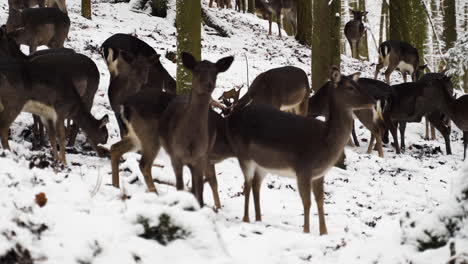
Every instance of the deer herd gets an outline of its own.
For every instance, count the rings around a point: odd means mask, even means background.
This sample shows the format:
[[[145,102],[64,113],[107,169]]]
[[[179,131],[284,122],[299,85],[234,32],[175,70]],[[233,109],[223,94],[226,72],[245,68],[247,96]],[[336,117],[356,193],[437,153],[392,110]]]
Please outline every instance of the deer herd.
[[[243,97],[239,98],[240,88],[225,92],[216,102],[211,96],[215,88],[218,74],[228,71],[234,58],[230,56],[214,62],[197,60],[189,53],[181,53],[182,65],[193,74],[191,93],[186,95],[177,95],[175,81],[162,65],[155,50],[145,42],[130,34],[115,34],[102,43],[101,53],[110,73],[108,97],[119,127],[121,139],[108,150],[98,145],[107,143],[109,116],[95,118],[90,112],[100,79],[100,73],[94,61],[84,55],[63,47],[70,25],[64,0],[48,2],[40,1],[9,0],[9,15],[7,24],[0,28],[0,136],[3,149],[10,149],[8,138],[11,124],[22,111],[35,114],[33,130],[35,137],[33,147],[38,148],[44,144],[43,125],[46,129],[55,160],[66,165],[65,140],[72,147],[79,129],[84,131],[91,146],[102,157],[111,157],[112,185],[119,188],[119,163],[123,154],[132,151],[141,153],[139,165],[149,191],[157,193],[152,174],[153,161],[162,147],[169,154],[176,179],[176,190],[184,190],[183,167],[187,166],[191,171],[192,193],[203,207],[203,190],[205,177],[211,188],[216,209],[221,208],[215,165],[227,158],[237,158],[244,177],[245,206],[243,220],[249,222],[249,203],[251,190],[253,194],[256,221],[261,221],[260,190],[264,177],[269,173],[296,178],[304,209],[304,232],[310,232],[309,219],[312,189],[318,209],[320,234],[327,234],[324,210],[324,176],[338,160],[353,134],[355,145],[359,144],[354,131],[354,118],[358,119],[371,133],[368,154],[374,149],[374,140],[380,157],[384,156],[382,144],[388,141],[387,130],[393,135],[397,154],[405,147],[404,133],[407,122],[420,122],[424,116],[441,132],[445,140],[447,154],[451,154],[450,139],[450,119],[464,132],[464,145],[466,153],[468,126],[468,96],[453,97],[452,81],[442,73],[429,73],[419,78],[423,67],[419,65],[418,51],[409,44],[392,40],[384,42],[379,46],[379,60],[374,79],[360,78],[359,72],[345,77],[336,66],[331,68],[330,79],[312,96],[307,74],[301,69],[291,66],[271,69],[257,76]],[[353,56],[358,53],[358,44],[363,33],[362,20],[364,12],[354,11],[355,18],[345,28],[345,34],[353,48]],[[406,82],[406,74],[411,75],[413,82],[390,85],[390,73],[396,69],[400,71]],[[380,69],[385,66],[385,82],[376,80]],[[26,56],[20,49],[20,44],[29,45],[30,54]],[[46,45],[50,49],[35,51],[39,45]],[[397,136],[398,126],[400,130],[400,146]],[[320,121],[316,116],[324,116],[326,121]],[[214,107],[221,108],[221,115]]]

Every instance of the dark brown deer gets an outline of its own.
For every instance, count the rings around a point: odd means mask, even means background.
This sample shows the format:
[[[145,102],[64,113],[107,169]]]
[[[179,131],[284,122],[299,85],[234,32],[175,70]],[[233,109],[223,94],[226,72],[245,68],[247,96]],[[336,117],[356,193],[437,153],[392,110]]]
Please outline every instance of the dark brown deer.
[[[39,115],[46,121],[54,154],[54,158],[66,164],[65,151],[65,133],[64,120],[69,117],[75,122],[84,130],[90,140],[95,144],[104,144],[107,140],[108,134],[105,126],[109,120],[107,116],[100,120],[96,120],[85,107],[71,79],[59,74],[55,74],[52,69],[43,67],[33,61],[20,60],[7,57],[2,57],[0,64],[0,93],[4,106],[4,111],[0,113],[0,135],[3,148],[9,149],[8,138],[8,132],[11,124],[20,112],[27,112]],[[57,151],[56,137],[55,132],[58,134],[60,150],[60,158]]]
[[[310,88],[307,74],[302,69],[291,66],[284,66],[286,67],[275,68],[262,73],[255,78],[246,94],[241,101],[252,100],[252,103],[261,104],[267,104],[280,110],[286,111],[305,116],[308,112],[308,102],[310,94]]]
[[[344,31],[346,37],[350,45],[352,53],[352,57],[355,58],[359,59],[359,43],[365,31],[365,27],[363,21],[363,17],[369,12],[357,11],[354,10],[350,12],[352,12],[354,17],[353,20],[349,21],[345,26]]]
[[[282,38],[281,25],[282,21],[281,16],[283,11],[286,15],[286,17],[290,22],[293,27],[293,31],[296,32],[297,26],[297,21],[296,17],[297,9],[297,0],[259,0],[265,9],[266,8],[270,13],[269,18],[269,35],[273,34],[271,28],[272,22],[272,18],[273,18],[271,14],[275,14],[279,33],[279,37]]]
[[[390,84],[390,76],[392,72],[396,69],[400,71],[403,77],[405,83],[407,79],[407,74],[411,75],[413,82],[419,79],[422,70],[426,69],[426,65],[419,66],[419,57],[417,49],[407,43],[399,41],[393,40],[389,40],[380,44],[379,49],[379,61],[376,68],[374,79],[377,79],[378,74],[381,68],[388,66],[385,72],[385,77],[387,84]]]
[[[70,26],[70,20],[68,15],[55,8],[28,8],[19,13],[10,13],[10,16],[19,16],[18,25],[14,26],[12,24],[7,22],[7,29],[8,31],[18,44],[23,44],[29,46],[30,55],[41,45],[45,45],[51,48],[62,48],[65,40],[66,40]]]
[[[253,184],[256,220],[261,222],[260,197],[260,189],[262,180],[268,171],[285,176],[293,176],[297,178],[299,191],[304,207],[304,232],[310,232],[309,217],[311,203],[310,192],[312,188],[318,208],[320,234],[327,234],[327,230],[323,205],[324,199],[323,183],[326,172],[335,164],[348,140],[352,127],[352,110],[372,107],[375,102],[372,98],[362,93],[361,89],[356,82],[360,74],[354,74],[348,77],[342,76],[337,68],[333,68],[331,76],[333,92],[329,98],[329,119],[325,122],[310,118],[285,113],[266,105],[251,104],[244,107],[237,107],[228,118],[227,132],[229,141],[238,159],[245,178],[244,189],[245,200],[244,221],[249,222],[249,204],[250,192]]]
[[[100,77],[99,71],[93,60],[82,54],[76,53],[71,49],[62,48],[58,49],[49,49],[36,52],[31,55],[27,56],[23,54],[19,47],[8,35],[2,26],[0,33],[0,54],[24,60],[34,61],[37,66],[52,69],[54,73],[66,76],[72,80],[82,100],[87,111],[90,111],[93,105],[94,97],[99,85]],[[73,146],[75,141],[76,135],[78,131],[78,127],[75,123],[71,128],[68,143],[69,146]],[[40,141],[42,140],[41,136],[42,128],[35,117],[35,127]],[[93,146],[100,155],[105,154],[99,152],[103,149],[97,149]]]
[[[426,116],[428,119],[444,137],[446,148],[446,153],[451,155],[450,138],[450,129],[447,125],[443,113],[447,111],[444,107],[449,103],[444,95],[454,89],[449,79],[439,77],[437,73],[431,73],[424,76],[416,82],[399,84],[391,86],[391,95],[384,110],[383,114],[386,125],[393,137],[397,155],[401,152],[400,148],[405,148],[404,135],[406,126],[406,122],[420,122],[423,116]],[[401,145],[398,143],[397,132],[397,124],[400,127]]]
[[[190,54],[186,53],[182,53],[182,61],[185,67],[193,73],[192,87],[188,103],[183,105],[172,103],[165,112],[162,118],[161,123],[160,135],[162,145],[171,157],[172,164],[176,177],[176,186],[178,190],[184,189],[182,170],[183,166],[187,165],[191,171],[192,179],[192,191],[202,207],[203,205],[203,177],[207,165],[209,161],[208,155],[213,147],[216,139],[216,128],[214,122],[210,121],[210,110],[211,94],[215,87],[217,75],[222,72],[226,71],[232,63],[234,57],[226,57],[214,63],[207,61],[198,61]]]
[[[365,94],[370,96],[375,99],[378,103],[375,108],[369,109],[354,110],[354,114],[359,121],[368,129],[371,135],[367,151],[368,154],[371,154],[374,146],[374,140],[376,141],[376,145],[379,157],[384,157],[382,145],[382,136],[385,129],[385,125],[381,111],[381,109],[390,95],[390,87],[386,84],[380,81],[364,78],[360,78],[357,83]],[[329,96],[333,88],[327,83],[319,89],[320,90],[309,99],[309,116],[324,116],[328,119],[328,106]]]
[[[32,8],[36,6],[41,7],[52,7],[59,8],[62,12],[67,13],[67,10],[65,0],[9,0],[9,6],[10,10],[12,8],[20,11],[23,9],[28,8]]]

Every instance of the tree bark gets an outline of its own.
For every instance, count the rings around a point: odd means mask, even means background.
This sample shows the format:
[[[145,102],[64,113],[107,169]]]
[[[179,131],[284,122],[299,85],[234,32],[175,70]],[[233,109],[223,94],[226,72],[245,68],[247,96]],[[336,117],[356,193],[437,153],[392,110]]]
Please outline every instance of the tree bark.
[[[91,7],[91,0],[82,0],[81,3],[81,10],[82,16],[86,18],[86,19],[90,19],[92,18]]]
[[[420,62],[423,62],[424,54],[424,46],[427,36],[427,19],[424,7],[420,0],[391,0],[389,5],[390,15],[390,39],[403,41],[408,43],[417,48],[419,54]]]
[[[177,41],[177,93],[179,94],[190,93],[192,78],[191,72],[184,67],[181,60],[181,52],[190,52],[196,59],[201,60],[201,0],[177,0],[176,5],[176,19]]]
[[[255,11],[255,0],[248,0],[248,10],[246,10],[250,13],[253,13],[254,15]]]
[[[167,16],[167,5],[168,0],[152,0],[152,6],[153,8],[152,15],[164,18]]]
[[[456,25],[456,1],[454,0],[444,0],[443,2],[444,18],[443,26],[444,30],[443,31],[443,35],[445,43],[445,51],[446,51],[453,46],[457,38]]]
[[[385,41],[388,37],[388,35],[386,35],[388,31],[388,25],[387,21],[388,15],[388,6],[386,2],[386,0],[382,0],[381,13],[380,25],[379,32],[379,44]]]
[[[297,5],[297,32],[296,39],[302,44],[306,45],[311,46],[312,36],[312,0],[298,0]]]

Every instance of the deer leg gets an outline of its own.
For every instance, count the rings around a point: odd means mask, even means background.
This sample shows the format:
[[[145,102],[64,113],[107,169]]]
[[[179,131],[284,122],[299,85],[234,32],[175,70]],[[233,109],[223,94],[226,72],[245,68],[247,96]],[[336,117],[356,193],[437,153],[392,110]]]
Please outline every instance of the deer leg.
[[[431,122],[430,124],[431,140],[436,140],[436,135],[435,128],[432,124]]]
[[[282,24],[281,19],[281,9],[280,8],[279,12],[276,12],[277,16],[277,22],[279,33],[279,38],[282,39],[282,34],[281,29],[282,27],[281,22]]]
[[[382,138],[380,134],[376,134],[375,139],[376,137],[376,144],[379,156],[379,157],[383,158],[384,156],[384,154],[382,144]]]
[[[356,40],[355,43],[356,49],[355,53],[356,55],[356,59],[360,59],[359,50],[359,44],[360,40]]]
[[[429,123],[427,115],[425,118],[425,135],[424,139],[427,140],[429,140]]]
[[[383,68],[383,62],[380,62],[380,59],[379,62],[376,66],[375,74],[374,75],[374,79],[377,79],[379,71]]]
[[[213,0],[210,0],[209,3],[209,8],[212,8],[213,6]]]
[[[304,174],[302,175],[297,175],[297,182],[300,196],[303,204],[304,214],[304,221],[303,232],[306,233],[310,233],[310,218],[311,196],[311,181],[309,177],[306,176],[309,176]],[[319,204],[317,201],[317,206],[319,206]],[[319,218],[320,220],[320,216],[319,214]]]
[[[4,149],[11,150],[9,144],[8,140],[9,132],[9,128],[12,122],[13,121],[9,121],[8,123],[8,119],[6,114],[0,114],[0,137],[2,146]]]
[[[429,119],[429,120],[436,128],[442,135],[444,139],[446,147],[446,151],[447,155],[451,155],[452,154],[451,150],[450,141],[450,134],[451,130],[447,127],[449,126],[444,125],[442,120],[438,119]]]
[[[396,154],[400,154],[400,147],[398,141],[397,130],[396,123],[393,122],[390,117],[385,111],[384,114],[384,121],[386,126],[390,131],[391,134],[394,139],[394,146],[396,150]]]
[[[48,134],[52,149],[53,155],[54,160],[60,162],[60,161],[57,148],[57,140],[56,132],[54,124],[55,123],[51,120],[46,120],[47,124],[47,130]]]
[[[37,44],[33,43],[35,44],[31,43],[29,46],[29,55],[33,54],[37,49]]]
[[[389,86],[390,84],[390,78],[391,74],[396,68],[397,64],[393,65],[395,64],[390,63],[385,72],[385,76],[386,82]]]
[[[404,152],[406,146],[405,145],[405,134],[406,124],[408,123],[404,122],[399,122],[399,126],[401,141],[401,148]]]
[[[407,73],[406,72],[402,72],[403,79],[406,84],[407,81]]]
[[[122,155],[132,150],[135,146],[130,138],[126,137],[123,138],[123,139],[116,143],[111,146],[111,156],[112,178],[112,185],[117,188],[121,187],[120,186],[119,175],[119,162]]]
[[[353,119],[352,135],[355,146],[359,147],[360,146],[359,141],[356,134],[355,127],[355,123]]]
[[[322,175],[322,177],[314,179],[312,182],[312,187],[318,209],[320,235],[324,235],[328,233],[327,230],[325,219],[324,208],[324,178]],[[309,194],[310,196],[310,191]]]
[[[35,137],[33,145],[33,149],[36,150],[41,148],[44,144],[44,132],[43,134],[44,129],[43,124],[40,117],[36,115],[33,115],[33,121],[34,119],[33,128],[33,132]]]
[[[64,119],[62,118],[58,118],[56,122],[55,127],[56,128],[59,140],[60,156],[60,158],[63,164],[66,165],[67,165],[65,154],[66,151],[65,146],[65,132]]]
[[[249,206],[250,194],[252,186],[252,184],[255,172],[255,165],[249,162],[239,160],[240,166],[244,176],[244,196],[245,200],[244,207],[244,212],[243,221],[246,222],[250,222],[249,215]]]
[[[183,164],[177,159],[171,159],[172,166],[175,174],[176,180],[176,189],[179,191],[184,190],[183,171]]]
[[[143,145],[142,152],[142,156],[139,165],[141,171],[143,175],[149,192],[153,192],[157,194],[158,194],[157,190],[154,184],[151,171],[154,160],[159,150],[159,146],[156,147],[152,146],[145,147],[145,145]]]
[[[76,139],[79,129],[79,128],[75,122],[69,126],[70,128],[68,138],[68,144],[66,144],[70,147],[73,147],[75,144]]]
[[[269,31],[268,35],[272,35],[272,14],[270,14],[269,17]]]
[[[203,179],[204,173],[204,164],[206,164],[206,162],[196,162],[198,163],[194,166],[189,166],[192,176],[192,193],[194,194],[198,201],[201,207],[205,206],[204,205],[203,196],[203,191],[204,183]]]
[[[371,136],[369,142],[368,148],[367,150],[367,154],[371,154],[372,152],[374,143],[375,137],[373,132],[371,132]]]
[[[254,200],[255,210],[256,221],[262,221],[261,213],[260,198],[260,193],[261,185],[263,180],[266,175],[261,172],[258,169],[255,173],[253,180],[253,196]]]
[[[217,210],[221,208],[221,205],[218,190],[218,185],[216,176],[215,165],[213,164],[208,164],[205,171],[205,175],[209,183],[212,190],[212,193],[215,205],[215,209]]]

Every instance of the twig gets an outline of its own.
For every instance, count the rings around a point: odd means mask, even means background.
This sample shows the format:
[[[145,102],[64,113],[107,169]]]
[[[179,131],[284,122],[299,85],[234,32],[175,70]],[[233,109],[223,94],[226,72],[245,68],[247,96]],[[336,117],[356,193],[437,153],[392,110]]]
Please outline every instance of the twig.
[[[246,61],[246,65],[247,77],[246,75],[247,79],[247,89],[249,86],[249,72],[248,59],[246,54],[244,52],[244,56]]]

